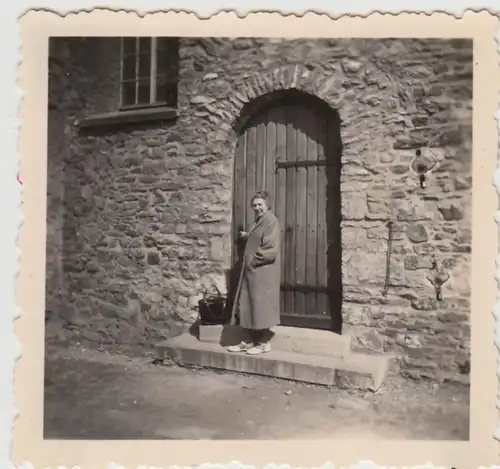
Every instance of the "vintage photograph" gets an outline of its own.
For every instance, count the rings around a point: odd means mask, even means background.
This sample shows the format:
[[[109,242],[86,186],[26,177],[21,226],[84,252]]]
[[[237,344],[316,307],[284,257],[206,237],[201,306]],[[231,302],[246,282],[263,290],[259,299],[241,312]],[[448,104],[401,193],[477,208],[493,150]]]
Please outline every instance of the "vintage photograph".
[[[472,159],[474,39],[468,38],[409,38],[131,37],[65,37],[50,37],[48,63],[46,261],[43,438],[61,440],[331,440],[355,437],[382,440],[470,440],[469,394],[471,362]]]

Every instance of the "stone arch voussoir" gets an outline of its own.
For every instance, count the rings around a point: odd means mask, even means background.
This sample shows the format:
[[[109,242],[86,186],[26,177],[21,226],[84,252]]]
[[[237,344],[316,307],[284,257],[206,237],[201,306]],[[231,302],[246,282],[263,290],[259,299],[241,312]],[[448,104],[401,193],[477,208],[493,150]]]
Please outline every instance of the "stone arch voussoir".
[[[310,71],[305,67],[301,65],[293,65],[280,67],[261,72],[257,72],[251,75],[247,76],[243,84],[239,87],[230,92],[222,106],[227,113],[230,114],[230,125],[234,130],[240,117],[242,111],[247,104],[260,97],[271,93],[283,90],[294,89],[313,95],[321,99],[331,106],[335,110],[339,111],[338,106],[339,102],[331,98],[336,96],[328,93],[333,85],[333,81],[326,79],[320,72]]]
[[[278,91],[293,89],[315,96],[325,102],[339,115],[341,122],[349,118],[346,109],[346,101],[352,101],[353,97],[342,85],[352,79],[352,73],[343,73],[339,70],[331,74],[326,74],[320,69],[310,70],[302,64],[293,64],[254,72],[246,75],[242,84],[230,91],[227,97],[219,106],[224,116],[224,125],[218,131],[225,135],[218,134],[220,137],[235,142],[237,125],[245,106],[260,97]],[[357,89],[356,94],[356,100],[362,99],[369,90]],[[366,63],[357,72],[361,73],[370,64]]]

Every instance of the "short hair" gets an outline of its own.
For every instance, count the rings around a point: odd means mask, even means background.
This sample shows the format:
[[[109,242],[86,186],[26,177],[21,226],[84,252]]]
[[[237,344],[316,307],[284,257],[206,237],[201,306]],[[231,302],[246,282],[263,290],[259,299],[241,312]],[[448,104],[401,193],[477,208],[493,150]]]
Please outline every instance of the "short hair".
[[[252,197],[250,201],[252,204],[255,199],[260,199],[264,200],[269,208],[270,208],[271,205],[270,196],[269,192],[265,191],[257,191]]]

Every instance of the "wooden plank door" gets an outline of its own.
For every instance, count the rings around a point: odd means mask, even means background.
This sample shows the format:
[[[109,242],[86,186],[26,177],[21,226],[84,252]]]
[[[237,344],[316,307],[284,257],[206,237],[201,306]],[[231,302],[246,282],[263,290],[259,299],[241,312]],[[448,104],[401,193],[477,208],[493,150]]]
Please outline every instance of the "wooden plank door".
[[[340,154],[339,126],[334,114],[310,103],[280,102],[269,106],[247,124],[239,138],[235,157],[233,223],[236,236],[238,229],[248,229],[255,220],[249,202],[255,191],[266,190],[271,194],[272,209],[278,218],[282,227],[281,278],[281,325],[340,330],[341,283],[340,204]],[[235,254],[238,259],[242,253],[236,249]]]

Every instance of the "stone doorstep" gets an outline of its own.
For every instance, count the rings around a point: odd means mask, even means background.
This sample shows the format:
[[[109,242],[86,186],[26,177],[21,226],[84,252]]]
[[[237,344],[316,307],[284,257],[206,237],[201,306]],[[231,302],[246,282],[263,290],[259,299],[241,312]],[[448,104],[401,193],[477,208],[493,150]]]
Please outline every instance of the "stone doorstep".
[[[309,355],[315,355],[333,357],[341,357],[350,353],[351,347],[351,336],[336,334],[330,331],[281,326],[278,326],[272,329],[275,334],[272,340],[272,345],[274,350],[288,352],[294,352]],[[233,326],[211,325],[199,325],[198,335],[198,339],[202,342],[218,344],[225,346],[235,344],[241,341],[241,331],[239,327]]]
[[[229,352],[219,344],[199,341],[193,335],[186,333],[158,344],[157,348],[161,358],[170,358],[180,365],[197,366],[267,376],[309,383],[355,389],[376,391],[380,386],[387,375],[388,361],[385,356],[373,356],[356,353],[352,353],[344,357],[332,357],[312,355],[273,349],[270,353],[253,356],[243,353],[233,353]]]

